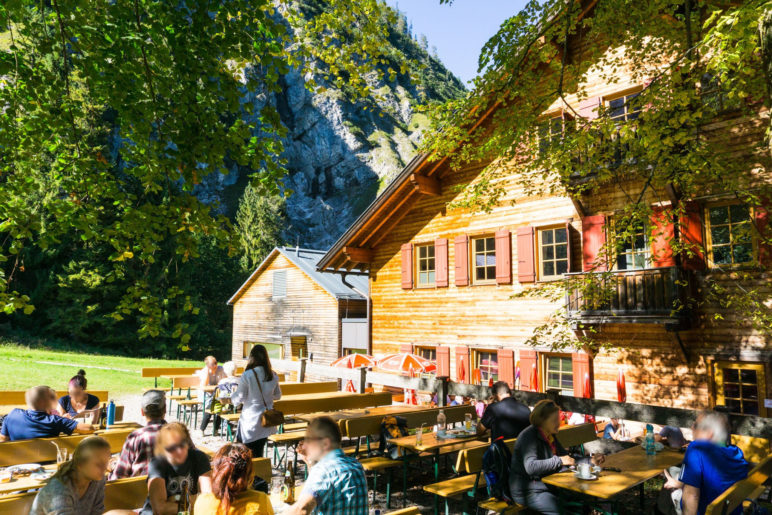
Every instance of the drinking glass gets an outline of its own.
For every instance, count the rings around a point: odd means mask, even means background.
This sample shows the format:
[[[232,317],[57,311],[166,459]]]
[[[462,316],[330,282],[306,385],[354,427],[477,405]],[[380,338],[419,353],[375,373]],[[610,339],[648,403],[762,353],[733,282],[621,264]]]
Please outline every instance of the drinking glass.
[[[472,415],[468,412],[465,416],[464,426],[466,430],[467,431],[471,431],[472,425]]]

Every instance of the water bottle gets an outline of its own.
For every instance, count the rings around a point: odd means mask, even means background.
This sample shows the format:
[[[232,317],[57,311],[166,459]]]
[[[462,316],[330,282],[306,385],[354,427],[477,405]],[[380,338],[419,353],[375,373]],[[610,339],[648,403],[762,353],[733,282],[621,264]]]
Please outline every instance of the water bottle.
[[[113,400],[110,400],[107,406],[107,417],[106,426],[109,428],[115,424],[115,418],[116,406]]]
[[[444,410],[440,409],[437,416],[437,438],[445,438],[447,425],[446,419],[446,415],[444,414]]]
[[[646,424],[646,432],[644,440],[644,446],[646,455],[654,455],[655,453],[654,437],[653,430],[653,426],[650,424]]]

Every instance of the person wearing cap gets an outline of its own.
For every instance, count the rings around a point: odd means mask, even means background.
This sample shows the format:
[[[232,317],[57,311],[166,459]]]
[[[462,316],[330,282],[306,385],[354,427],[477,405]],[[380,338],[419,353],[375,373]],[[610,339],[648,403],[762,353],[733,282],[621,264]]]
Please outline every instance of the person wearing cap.
[[[149,464],[154,455],[154,448],[158,431],[166,424],[164,417],[166,413],[166,401],[164,392],[159,390],[150,390],[142,395],[141,411],[147,422],[145,427],[136,430],[128,435],[116,464],[110,475],[111,480],[130,477],[142,476],[147,474]]]

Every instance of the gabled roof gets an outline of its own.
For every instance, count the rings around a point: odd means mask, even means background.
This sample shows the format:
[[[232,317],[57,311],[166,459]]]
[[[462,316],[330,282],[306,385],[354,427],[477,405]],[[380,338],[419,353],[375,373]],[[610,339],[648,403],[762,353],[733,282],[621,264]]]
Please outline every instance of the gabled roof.
[[[316,269],[321,258],[325,255],[324,251],[294,247],[275,247],[229,300],[226,304],[231,305],[237,301],[256,280],[278,254],[282,255],[302,271],[317,284],[331,295],[337,299],[366,300],[364,296],[356,291],[367,293],[369,285],[367,276],[354,274],[348,275],[344,278],[341,274],[331,273],[323,273]]]

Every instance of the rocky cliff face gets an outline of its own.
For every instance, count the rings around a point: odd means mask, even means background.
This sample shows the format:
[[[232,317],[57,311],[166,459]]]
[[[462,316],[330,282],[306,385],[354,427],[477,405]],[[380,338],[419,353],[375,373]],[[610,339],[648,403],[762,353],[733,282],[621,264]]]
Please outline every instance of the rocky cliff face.
[[[275,106],[288,130],[284,143],[288,174],[284,185],[294,192],[287,201],[287,213],[290,224],[286,232],[287,243],[322,249],[329,247],[352,222],[375,198],[377,194],[404,166],[414,155],[427,119],[415,109],[418,104],[431,100],[443,100],[463,93],[463,85],[437,60],[431,57],[408,34],[396,33],[392,38],[395,49],[425,64],[421,74],[424,79],[420,86],[412,83],[407,76],[398,76],[395,81],[374,84],[378,96],[354,102],[343,91],[332,88],[318,95],[309,91],[305,85],[307,78],[294,71],[281,78],[282,91],[276,94],[256,96],[248,100],[259,105],[269,102]],[[207,201],[220,201],[223,213],[234,214],[246,183],[247,172],[242,171],[223,176],[210,176],[197,190],[198,196]],[[314,77],[315,83],[324,83],[320,77]]]

